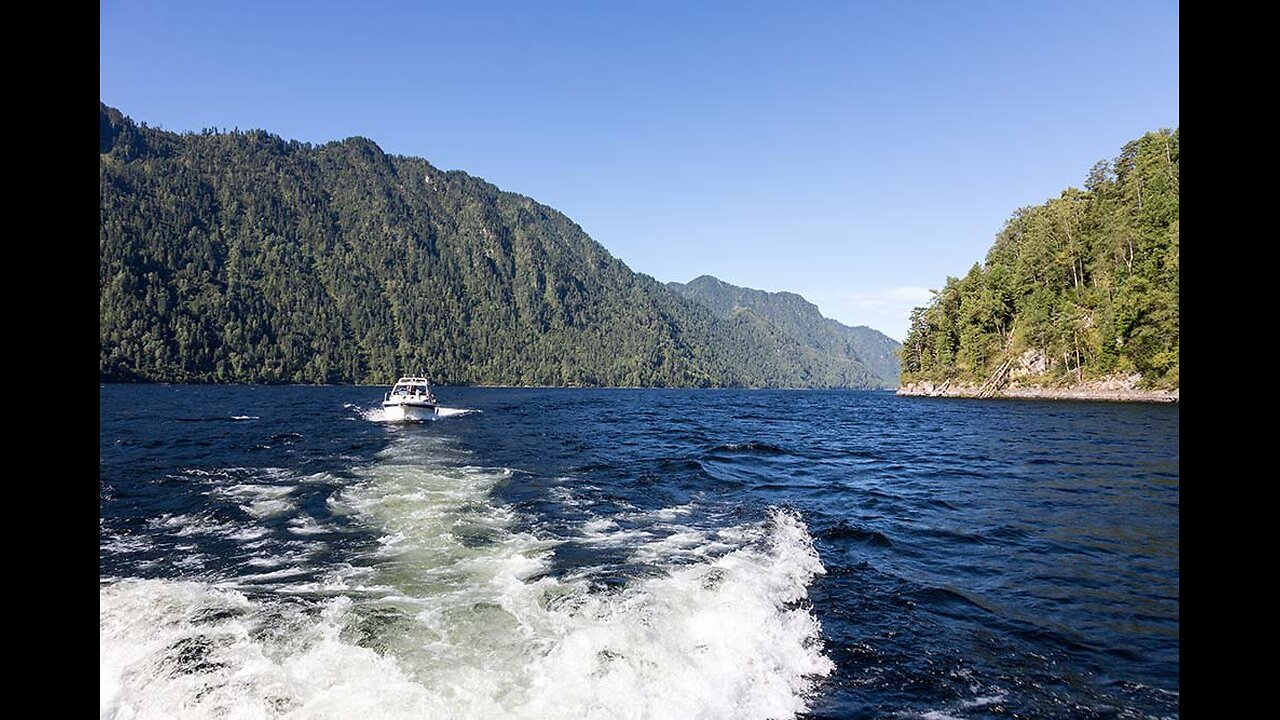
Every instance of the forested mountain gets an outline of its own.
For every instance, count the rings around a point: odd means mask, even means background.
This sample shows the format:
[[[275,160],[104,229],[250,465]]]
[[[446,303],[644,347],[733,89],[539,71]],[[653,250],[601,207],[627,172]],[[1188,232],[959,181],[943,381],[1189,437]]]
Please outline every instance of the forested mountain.
[[[882,387],[897,387],[899,373],[898,342],[880,332],[865,326],[850,327],[823,316],[817,307],[798,294],[787,292],[771,292],[732,285],[709,275],[703,275],[687,283],[667,282],[669,288],[708,307],[719,317],[730,318],[740,314],[751,314],[821,355],[828,356],[836,361],[854,362],[864,365],[873,377],[876,384]]]
[[[1114,161],[1096,163],[1081,189],[1070,188],[1042,205],[1017,210],[996,238],[982,265],[974,264],[964,278],[950,277],[928,306],[915,309],[902,354],[902,381],[948,379],[1002,382],[1001,375],[1011,373],[1054,384],[1071,384],[1111,375],[1140,374],[1143,387],[1177,388],[1179,379],[1179,132],[1161,130],[1127,143]]]
[[[443,172],[422,159],[388,155],[369,139],[355,138],[314,146],[259,131],[172,133],[139,124],[100,104],[100,379],[107,381],[389,383],[397,374],[423,371],[438,383],[618,386],[727,386],[862,387],[871,380],[860,363],[834,361],[752,317],[723,319],[645,275],[633,273],[562,213],[458,171]]]

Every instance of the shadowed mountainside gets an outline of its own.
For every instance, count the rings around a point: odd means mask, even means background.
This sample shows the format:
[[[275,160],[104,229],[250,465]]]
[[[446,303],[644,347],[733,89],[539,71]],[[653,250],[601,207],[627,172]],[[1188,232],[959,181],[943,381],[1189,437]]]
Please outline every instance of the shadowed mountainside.
[[[826,355],[753,316],[722,318],[648,276],[633,272],[562,213],[459,171],[442,171],[421,158],[388,155],[369,139],[356,137],[320,145],[290,141],[260,130],[180,134],[152,128],[100,103],[100,377],[102,381],[387,383],[403,372],[425,372],[438,383],[588,386],[681,386],[868,387],[880,384],[860,361]]]
[[[708,307],[719,317],[730,318],[741,315],[754,315],[761,322],[770,324],[816,353],[833,358],[837,362],[853,362],[865,365],[881,387],[896,387],[898,383],[899,358],[896,354],[901,344],[876,330],[865,326],[850,327],[823,316],[817,307],[798,294],[787,292],[774,293],[732,285],[709,275],[703,275],[687,283],[666,283],[669,288]]]

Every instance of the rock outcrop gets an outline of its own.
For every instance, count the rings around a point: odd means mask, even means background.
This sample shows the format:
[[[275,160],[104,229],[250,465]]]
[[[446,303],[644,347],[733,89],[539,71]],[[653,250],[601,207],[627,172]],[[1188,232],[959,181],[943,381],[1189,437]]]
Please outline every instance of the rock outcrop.
[[[973,383],[948,381],[937,383],[926,381],[911,382],[901,386],[896,393],[900,396],[969,398],[989,397],[1004,398],[1139,402],[1175,403],[1179,401],[1179,389],[1166,390],[1142,389],[1137,386],[1141,377],[1136,374],[1127,376],[1113,376],[1061,387],[1037,384],[1018,384],[1013,382],[989,395],[984,395],[982,386]],[[1029,358],[1021,366],[1034,366],[1034,360]],[[1011,375],[1016,376],[1017,368]]]

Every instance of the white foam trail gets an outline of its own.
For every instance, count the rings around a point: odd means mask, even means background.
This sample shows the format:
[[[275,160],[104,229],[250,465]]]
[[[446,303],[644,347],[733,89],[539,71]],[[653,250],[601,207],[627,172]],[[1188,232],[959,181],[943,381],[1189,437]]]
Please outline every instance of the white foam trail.
[[[589,580],[596,567],[556,577],[551,555],[559,541],[528,530],[515,510],[495,502],[490,491],[514,476],[507,470],[457,465],[467,457],[434,436],[415,434],[392,445],[360,481],[331,498],[331,508],[380,534],[383,541],[352,565],[334,568],[331,577],[262,596],[248,596],[246,583],[283,579],[302,572],[298,567],[266,567],[257,577],[238,578],[239,588],[173,581],[119,581],[100,586],[100,714],[102,718],[201,718],[205,717],[384,718],[787,718],[804,711],[814,681],[834,668],[820,650],[820,627],[802,601],[813,576],[824,572],[800,516],[777,510],[766,521],[722,529],[668,528],[633,553],[649,570],[620,590],[603,592]],[[602,517],[589,522],[581,541],[619,529],[617,523]],[[689,513],[655,512],[655,520]]]
[[[358,414],[365,420],[373,422],[401,422],[401,419],[390,417],[380,405],[362,411]],[[481,413],[479,409],[460,408],[438,407],[434,419],[440,419],[460,417]]]
[[[322,471],[301,478],[301,482],[332,485],[342,484],[344,481],[331,473]]]
[[[144,535],[122,535],[106,536],[100,543],[100,552],[126,554],[147,552],[153,549],[154,545],[151,539]]]
[[[803,524],[795,515],[779,512],[766,524],[748,529],[755,542],[710,562],[677,567],[664,576],[644,580],[616,595],[576,594],[571,612],[552,612],[539,619],[549,624],[556,642],[538,665],[531,684],[541,692],[533,693],[526,708],[529,716],[571,717],[577,709],[584,717],[731,718],[780,718],[802,712],[814,678],[830,673],[834,666],[815,647],[820,628],[810,612],[789,606],[803,597],[813,575],[823,572]]]
[[[425,688],[407,679],[395,659],[352,644],[339,637],[352,601],[342,597],[326,603],[317,617],[300,611],[296,603],[260,604],[235,591],[212,588],[201,584],[153,580],[115,583],[100,588],[100,718],[264,718],[281,716],[307,718],[445,717],[447,712]]]
[[[635,544],[636,542],[652,537],[652,533],[644,530],[630,529],[620,529],[616,521],[609,518],[595,518],[583,524],[582,530],[584,539],[592,545],[617,547]]]
[[[961,700],[957,703],[957,711],[963,714],[962,716],[953,715],[943,709],[933,709],[922,712],[909,711],[896,713],[895,717],[917,720],[961,720],[961,717],[969,717],[971,712],[976,709],[1003,702],[1007,700],[1007,693],[1001,688],[987,688],[991,694],[978,696],[971,699]],[[961,670],[955,674],[961,677],[968,677],[971,671]],[[976,693],[982,692],[983,688],[971,684],[970,689]]]
[[[288,523],[290,532],[299,535],[312,535],[330,532],[331,529],[320,524],[312,517],[308,515],[305,515],[291,519]]]
[[[224,498],[238,503],[241,509],[256,518],[262,519],[283,514],[294,508],[294,502],[289,496],[297,489],[294,485],[271,485],[252,483],[244,483],[218,488],[216,494]]]
[[[692,513],[694,508],[694,503],[687,503],[683,505],[640,512],[624,513],[622,517],[629,520],[657,520],[670,521],[682,516],[686,516]]]
[[[363,419],[373,422],[389,422],[392,420],[387,415],[381,405],[361,411],[359,414]]]
[[[147,525],[153,528],[171,530],[176,537],[204,536],[233,536],[243,532],[242,526],[229,522],[217,522],[209,515],[190,515],[182,514],[176,515],[164,514],[148,521]]]
[[[215,559],[207,554],[197,553],[195,554],[180,554],[171,559],[168,563],[170,567],[193,572],[203,569],[208,561]]]
[[[968,708],[981,707],[987,705],[1003,702],[1007,699],[1007,694],[1003,691],[998,690],[994,694],[978,697],[970,700],[966,700],[961,703],[963,707]]]
[[[248,585],[261,583],[295,576],[308,574],[310,570],[300,567],[295,566],[288,568],[276,571],[247,575],[243,575],[236,578],[237,583],[241,585]]]
[[[262,527],[253,527],[249,528],[245,528],[229,534],[225,537],[242,542],[248,542],[261,539],[270,533],[269,529]]]

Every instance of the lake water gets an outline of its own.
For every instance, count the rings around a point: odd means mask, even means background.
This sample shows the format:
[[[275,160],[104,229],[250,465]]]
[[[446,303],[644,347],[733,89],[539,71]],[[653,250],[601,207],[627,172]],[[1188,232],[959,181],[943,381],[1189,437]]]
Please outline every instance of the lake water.
[[[418,425],[380,423],[381,387],[103,386],[100,391],[100,710],[103,718],[244,717],[337,718],[767,718],[1176,717],[1179,713],[1179,408],[1165,405],[938,400],[867,391],[631,390],[437,388],[446,416]]]

